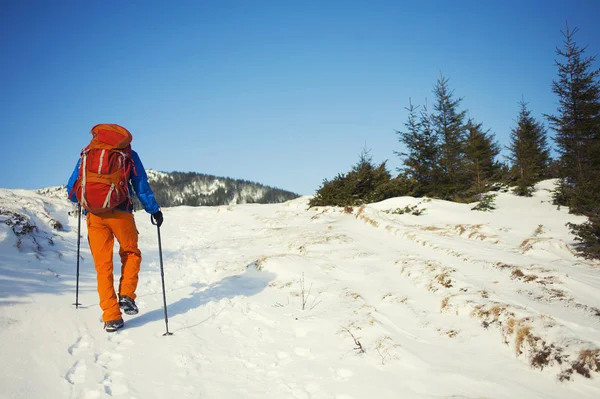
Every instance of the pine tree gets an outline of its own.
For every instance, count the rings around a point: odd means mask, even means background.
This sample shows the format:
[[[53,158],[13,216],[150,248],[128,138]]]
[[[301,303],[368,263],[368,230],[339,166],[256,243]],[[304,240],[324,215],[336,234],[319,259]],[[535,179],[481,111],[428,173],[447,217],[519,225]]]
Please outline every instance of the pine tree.
[[[386,169],[386,160],[377,167],[373,162],[368,150],[362,149],[358,163],[353,166],[351,171],[345,174],[339,174],[331,181],[325,180],[314,196],[309,200],[309,206],[352,206],[381,201],[388,198],[407,194],[406,190],[410,188],[403,179],[397,178],[392,180],[390,172]]]
[[[435,190],[437,178],[436,174],[437,164],[437,160],[439,151],[436,138],[431,129],[430,118],[427,111],[427,106],[420,114],[420,120],[417,120],[416,111],[418,107],[414,107],[409,99],[409,107],[406,108],[409,114],[407,122],[405,123],[406,131],[397,131],[396,133],[400,136],[399,141],[405,145],[407,152],[393,152],[403,158],[404,168],[399,168],[403,173],[415,183],[415,190],[413,195],[417,196],[421,196],[429,194]]]
[[[581,243],[578,249],[585,257],[600,259],[600,80],[600,69],[592,69],[595,57],[585,57],[585,48],[579,47],[573,37],[578,31],[577,27],[571,31],[567,23],[562,50],[557,48],[556,52],[563,60],[555,62],[558,68],[558,79],[553,81],[552,89],[559,99],[558,115],[548,116],[551,126],[556,133],[555,140],[560,157],[558,168],[560,180],[555,196],[555,201],[561,205],[567,205],[572,213],[581,214],[589,217],[588,222],[580,225],[570,224],[571,229]]]
[[[507,147],[510,152],[509,158],[512,163],[511,174],[517,186],[515,192],[519,195],[531,196],[533,185],[549,175],[550,157],[549,148],[547,142],[547,134],[544,126],[533,117],[525,102],[521,100],[519,115],[517,121],[517,126],[511,130],[510,145]]]
[[[441,75],[434,88],[434,93],[436,100],[434,106],[434,113],[431,117],[431,126],[440,143],[439,163],[441,180],[439,186],[441,198],[454,199],[464,193],[468,186],[468,178],[465,166],[465,153],[466,131],[464,121],[466,111],[458,111],[462,98],[455,99],[453,91],[449,91],[448,80]]]
[[[572,212],[585,213],[590,209],[586,204],[590,199],[580,197],[583,191],[593,188],[598,179],[600,148],[600,82],[598,81],[600,70],[591,68],[596,57],[584,57],[586,48],[579,47],[574,40],[574,35],[578,32],[577,28],[570,30],[567,23],[566,31],[562,33],[565,38],[563,50],[557,48],[556,53],[563,58],[563,62],[555,61],[558,68],[558,79],[553,82],[552,90],[559,98],[558,115],[547,116],[555,133],[555,140],[560,157],[559,168],[561,183],[558,188],[556,197],[559,204],[570,206]]]
[[[482,194],[485,190],[486,184],[500,171],[500,166],[496,160],[500,152],[500,147],[498,143],[494,141],[494,135],[489,130],[483,131],[481,123],[477,123],[470,118],[465,126],[468,133],[467,143],[465,153],[467,164],[467,169],[471,183],[477,194]]]

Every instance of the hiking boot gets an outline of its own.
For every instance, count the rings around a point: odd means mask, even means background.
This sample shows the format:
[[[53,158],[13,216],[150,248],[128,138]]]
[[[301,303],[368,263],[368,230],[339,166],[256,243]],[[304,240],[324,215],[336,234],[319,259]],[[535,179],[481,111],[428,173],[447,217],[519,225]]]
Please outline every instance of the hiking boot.
[[[139,310],[134,300],[127,296],[120,296],[119,299],[119,305],[125,314],[130,315],[134,315],[138,314]]]
[[[114,332],[124,327],[124,322],[122,318],[120,318],[120,319],[108,321],[104,323],[104,329],[108,332]]]

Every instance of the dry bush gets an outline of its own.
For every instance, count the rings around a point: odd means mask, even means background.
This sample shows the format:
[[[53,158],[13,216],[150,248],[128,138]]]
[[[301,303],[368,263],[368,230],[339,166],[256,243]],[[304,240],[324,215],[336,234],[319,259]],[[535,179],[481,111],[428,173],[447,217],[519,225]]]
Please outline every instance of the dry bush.
[[[513,318],[511,318],[507,321],[506,326],[506,330],[508,335],[512,335],[519,324],[519,322]]]
[[[522,279],[526,282],[531,282],[537,280],[538,277],[536,275],[532,274],[526,276]]]
[[[374,220],[369,218],[365,218],[366,221],[374,227],[377,227],[379,223]]]
[[[61,222],[55,219],[51,219],[49,222],[50,226],[54,229],[58,231],[62,231],[63,230],[63,226]]]
[[[515,341],[515,348],[517,355],[519,355],[523,353],[521,349],[524,343],[528,342],[532,339],[532,335],[530,333],[531,327],[527,326],[521,326],[517,331]]]
[[[366,352],[363,346],[359,340],[359,339],[355,337],[353,333],[352,333],[349,328],[353,325],[348,326],[350,327],[341,326],[341,329],[349,334],[353,340],[355,345],[356,345],[353,349],[358,353],[362,354]]]
[[[526,252],[532,249],[534,244],[543,240],[545,239],[541,238],[526,238],[520,245],[520,247],[523,252]]]
[[[440,310],[441,312],[445,310],[443,309],[446,309],[449,303],[451,297],[449,296],[448,296],[444,298],[441,303],[441,307]]]
[[[449,276],[447,271],[444,272],[439,274],[434,279],[441,285],[446,288],[450,288],[454,285],[452,285],[452,281]]]
[[[359,214],[357,211],[357,216],[355,217],[359,218],[367,223],[371,224],[373,227],[377,227],[378,226],[378,222],[374,220],[363,214]],[[360,209],[359,210],[360,212]]]
[[[343,213],[348,214],[352,214],[354,210],[352,206],[345,206],[343,210]]]
[[[421,227],[421,230],[428,231],[435,231],[446,230],[446,229],[434,226],[425,226]]]
[[[346,295],[354,299],[355,300],[362,299],[362,296],[360,294],[353,292],[347,292],[347,294]]]
[[[518,268],[516,268],[512,271],[511,276],[511,278],[514,279],[519,279],[525,276],[523,272]]]
[[[517,357],[526,353],[528,363],[531,367],[542,370],[546,367],[555,364],[561,365],[568,364],[568,368],[562,370],[558,376],[559,381],[570,380],[575,373],[591,379],[591,372],[600,372],[600,349],[596,348],[581,350],[576,360],[568,362],[569,356],[564,353],[564,349],[553,344],[549,344],[540,337],[534,334],[530,325],[532,318],[515,319],[515,314],[507,310],[506,306],[496,305],[489,309],[485,309],[483,305],[476,305],[470,315],[483,319],[482,326],[487,327],[494,322],[498,322],[504,337],[504,343],[510,345],[510,338],[514,336],[514,346]],[[506,317],[504,323],[499,320],[503,315]],[[546,316],[541,315],[542,319]]]
[[[563,361],[562,357],[559,355],[562,351],[557,349],[554,344],[548,345],[543,341],[541,341],[541,347],[536,349],[531,355],[530,360],[529,358],[530,364],[533,368],[538,368],[542,370],[547,366],[553,363],[553,359],[559,361],[559,365]]]
[[[600,349],[585,349],[580,351],[577,360],[571,362],[570,367],[562,371],[559,375],[559,381],[570,380],[574,372],[587,378],[591,378],[591,372],[600,372]]]
[[[452,329],[447,331],[446,330],[445,335],[446,335],[451,338],[453,338],[457,336],[458,334],[459,333],[455,330]]]
[[[366,207],[365,205],[361,205],[358,209],[359,210],[355,213],[357,214],[354,216],[358,218],[364,211],[364,210]]]
[[[398,344],[396,344],[390,336],[384,336],[379,338],[376,342],[375,348],[377,352],[381,358],[381,365],[384,365],[387,359],[397,360],[399,356],[393,355],[392,351],[401,346]]]
[[[565,297],[566,296],[564,291],[558,289],[552,288],[548,290],[550,294],[552,299],[559,298],[557,299],[561,299]]]
[[[511,274],[511,278],[521,280],[525,282],[533,282],[537,280],[538,280],[538,276],[534,274],[525,275],[519,268],[514,268]],[[551,283],[551,281],[547,281],[547,283]]]
[[[466,229],[465,225],[456,225],[455,228],[455,230],[458,230],[459,235],[462,235],[466,230]]]
[[[265,263],[266,263],[267,257],[265,256],[262,257],[252,262],[245,267],[247,268],[254,267],[259,271],[261,271],[262,270]]]
[[[312,282],[309,287],[306,291],[304,273],[302,273],[302,276],[299,282],[300,284],[301,309],[304,311],[311,294]],[[310,306],[310,310],[314,309],[317,305],[321,303],[321,302],[318,298],[320,293],[312,296],[314,297]]]
[[[543,226],[541,223],[534,232],[534,236],[537,236],[544,233]]]
[[[600,349],[595,349],[593,350],[588,349],[580,351],[577,361],[573,365],[576,372],[586,377],[586,378],[590,378],[590,371],[600,372]]]
[[[485,308],[484,305],[476,305],[471,313],[471,316],[476,317],[482,320],[481,324],[484,328],[488,328],[492,323],[498,323],[501,316],[507,314],[513,315],[508,312],[506,306],[499,305],[495,305],[490,308]]]

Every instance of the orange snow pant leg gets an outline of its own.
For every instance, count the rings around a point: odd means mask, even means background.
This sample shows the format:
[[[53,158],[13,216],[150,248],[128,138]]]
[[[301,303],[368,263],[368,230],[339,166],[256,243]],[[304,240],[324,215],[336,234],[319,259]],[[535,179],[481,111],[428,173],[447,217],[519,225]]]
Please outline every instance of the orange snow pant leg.
[[[120,246],[119,252],[122,266],[118,291],[119,295],[126,295],[133,299],[137,298],[135,292],[138,282],[138,276],[142,259],[138,244],[138,234],[134,218],[132,213],[121,211],[112,211],[101,215],[87,214],[88,239],[97,275],[98,292],[103,315],[104,322],[121,318],[121,313],[114,287],[113,266],[113,254],[114,238],[116,238]]]

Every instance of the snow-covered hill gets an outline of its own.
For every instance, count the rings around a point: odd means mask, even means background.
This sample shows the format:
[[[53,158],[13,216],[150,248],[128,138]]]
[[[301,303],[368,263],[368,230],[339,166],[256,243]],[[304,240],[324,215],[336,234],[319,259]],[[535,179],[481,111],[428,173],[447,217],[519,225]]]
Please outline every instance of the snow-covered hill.
[[[255,203],[278,203],[297,198],[298,194],[248,181],[195,173],[172,172],[168,173],[148,170],[148,180],[161,207],[169,207],[182,205],[193,206],[209,205],[207,206]]]
[[[272,205],[251,204],[193,208],[183,207],[165,209],[165,223],[161,229],[169,326],[174,335],[166,338],[156,229],[145,212],[135,213],[144,258],[138,291],[139,316],[125,316],[126,329],[110,335],[102,330],[94,274],[83,222],[79,309],[74,308],[77,220],[58,188],[46,191],[0,190],[0,310],[1,396],[24,398],[163,398],[167,397],[238,398],[600,398],[600,264],[575,257],[572,251],[573,239],[564,223],[584,220],[550,204],[552,181],[540,183],[533,198],[518,198],[509,193],[498,194],[495,212],[471,211],[472,205],[400,197],[358,208],[307,207],[307,197]]]

